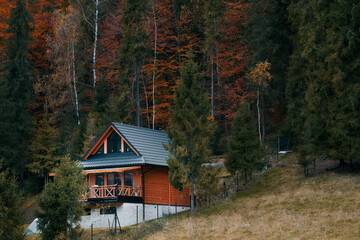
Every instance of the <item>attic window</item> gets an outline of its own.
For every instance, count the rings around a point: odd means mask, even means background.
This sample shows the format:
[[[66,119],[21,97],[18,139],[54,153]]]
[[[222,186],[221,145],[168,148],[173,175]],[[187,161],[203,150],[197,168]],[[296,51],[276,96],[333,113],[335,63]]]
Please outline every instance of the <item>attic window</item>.
[[[125,141],[124,143],[124,152],[133,152],[133,151],[130,147]]]
[[[121,137],[115,132],[113,132],[109,137],[107,141],[107,153],[117,153],[121,152]]]
[[[97,154],[104,154],[104,144],[102,144],[102,145],[96,153]]]

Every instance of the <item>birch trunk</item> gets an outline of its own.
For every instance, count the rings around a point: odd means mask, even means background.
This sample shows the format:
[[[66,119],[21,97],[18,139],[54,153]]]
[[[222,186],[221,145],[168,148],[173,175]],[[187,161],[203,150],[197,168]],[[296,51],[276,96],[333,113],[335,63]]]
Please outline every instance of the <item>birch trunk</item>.
[[[152,81],[153,85],[153,94],[152,98],[153,104],[153,114],[152,125],[152,129],[155,129],[156,109],[155,96],[155,85],[156,69],[157,51],[157,24],[156,20],[155,9],[153,5],[153,11],[154,29],[154,33],[155,37],[154,42],[154,55],[153,72],[153,77]]]
[[[72,60],[72,53],[71,55],[72,50],[70,48],[70,44],[68,44],[68,73],[70,93],[72,104],[75,105],[74,95],[72,89],[72,74],[71,70]]]
[[[74,42],[72,42],[72,70],[73,74],[72,74],[74,89],[75,100],[75,104],[77,120],[78,125],[80,125],[79,108],[78,98],[77,94],[76,77],[76,70],[74,49]]]
[[[99,0],[95,0],[95,9],[94,26],[94,39],[93,56],[93,84],[95,99],[96,102],[97,96],[96,83],[97,79],[96,74],[96,53],[97,49],[98,31],[98,24]]]

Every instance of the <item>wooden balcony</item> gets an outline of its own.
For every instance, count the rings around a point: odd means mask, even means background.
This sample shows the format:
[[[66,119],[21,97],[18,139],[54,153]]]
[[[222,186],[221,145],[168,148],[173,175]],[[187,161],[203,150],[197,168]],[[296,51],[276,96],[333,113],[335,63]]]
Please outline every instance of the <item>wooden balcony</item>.
[[[83,195],[81,200],[90,200],[111,199],[119,199],[119,197],[130,197],[141,198],[142,196],[142,189],[140,185],[132,186],[110,185],[106,186],[91,186],[89,190],[85,191]]]

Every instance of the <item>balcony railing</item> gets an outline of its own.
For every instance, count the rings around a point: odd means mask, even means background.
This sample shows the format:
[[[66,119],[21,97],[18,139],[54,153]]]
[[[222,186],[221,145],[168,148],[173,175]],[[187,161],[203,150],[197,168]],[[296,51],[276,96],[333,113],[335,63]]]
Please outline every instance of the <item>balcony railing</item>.
[[[86,190],[82,196],[82,200],[87,200],[90,198],[94,199],[99,198],[115,198],[118,196],[140,197],[142,197],[141,185],[131,186],[110,185],[106,186],[93,186],[88,190]]]

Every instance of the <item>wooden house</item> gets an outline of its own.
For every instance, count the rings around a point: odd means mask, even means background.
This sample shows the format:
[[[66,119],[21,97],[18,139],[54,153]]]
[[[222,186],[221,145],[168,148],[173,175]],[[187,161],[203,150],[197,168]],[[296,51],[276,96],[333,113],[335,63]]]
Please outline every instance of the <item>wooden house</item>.
[[[166,133],[162,131],[139,127],[118,123],[110,123],[83,157],[79,164],[82,166],[90,190],[83,194],[83,198],[87,211],[87,215],[83,216],[81,224],[83,228],[89,228],[92,223],[94,227],[108,227],[109,223],[113,221],[115,210],[122,226],[132,225],[141,222],[181,212],[189,209],[190,203],[189,190],[180,191],[173,188],[170,184],[168,178],[168,166],[166,161],[170,153],[163,147],[163,143],[167,144],[169,140]]]

